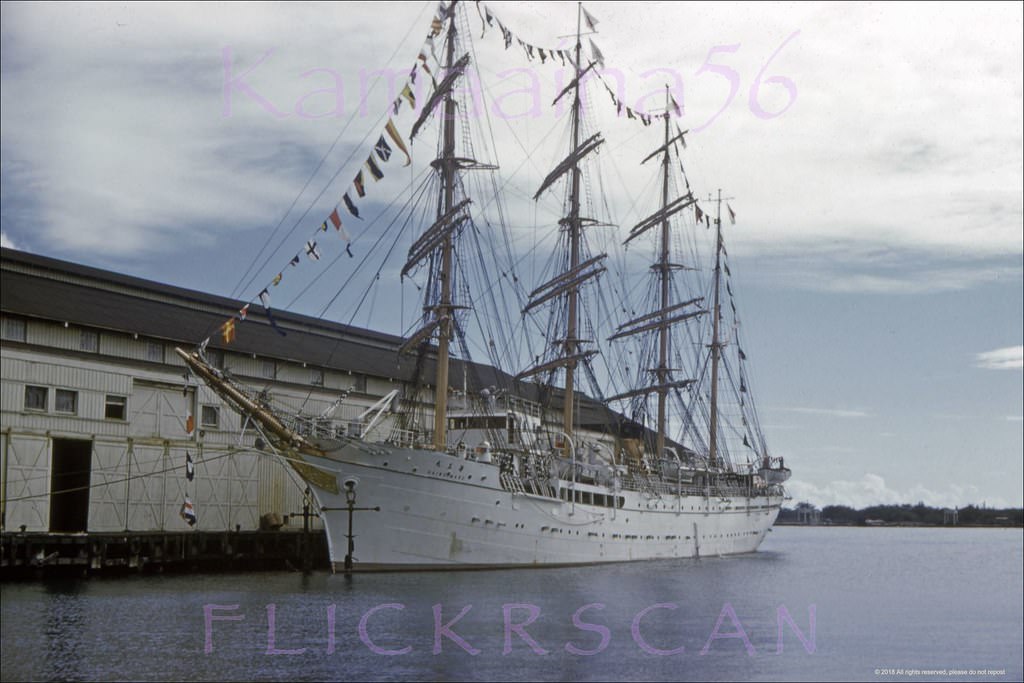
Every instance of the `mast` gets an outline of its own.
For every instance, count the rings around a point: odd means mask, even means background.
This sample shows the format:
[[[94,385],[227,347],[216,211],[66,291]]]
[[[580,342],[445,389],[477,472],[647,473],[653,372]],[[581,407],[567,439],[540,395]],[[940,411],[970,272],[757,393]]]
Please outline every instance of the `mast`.
[[[445,235],[441,248],[441,266],[439,274],[440,300],[435,313],[438,323],[438,348],[435,390],[434,435],[434,450],[443,451],[447,449],[447,415],[449,368],[449,351],[453,315],[451,278],[452,270],[452,236],[450,232]],[[442,135],[442,153],[438,160],[441,179],[441,196],[437,212],[438,220],[452,211],[454,202],[454,190],[456,170],[455,147],[455,102],[450,90],[445,96]],[[446,55],[445,72],[450,72],[455,62],[456,15],[455,6],[457,0],[453,0],[449,8],[449,24]]]
[[[657,330],[657,359],[655,367],[646,368],[646,372],[653,373],[656,381],[651,383],[645,381],[640,388],[609,398],[615,400],[657,393],[657,420],[655,442],[656,454],[659,458],[666,448],[667,436],[667,403],[669,391],[693,384],[693,379],[673,379],[673,369],[669,367],[670,331],[672,326],[703,314],[704,310],[683,310],[703,302],[702,297],[672,304],[672,270],[684,267],[671,261],[671,230],[670,217],[695,204],[696,200],[687,182],[686,193],[670,200],[671,151],[676,142],[684,143],[686,131],[678,131],[674,137],[671,133],[669,112],[673,103],[670,90],[666,85],[666,106],[664,116],[664,143],[643,160],[642,164],[661,155],[662,187],[660,208],[634,226],[624,244],[660,226],[660,236],[658,240],[658,255],[650,267],[656,276],[656,290],[653,295],[658,301],[653,311],[621,325],[608,341]]]
[[[709,455],[708,462],[709,469],[717,465],[718,407],[717,403],[718,391],[718,371],[721,345],[720,338],[720,319],[721,315],[720,306],[721,258],[722,243],[721,228],[721,209],[722,197],[720,188],[717,195],[716,235],[716,258],[714,274],[713,313],[713,336],[711,345],[712,355]]]
[[[582,51],[581,36],[583,16],[582,4],[578,3],[573,81],[558,94],[553,104],[571,93],[573,97],[571,115],[571,148],[568,156],[549,173],[534,196],[535,201],[556,182],[568,175],[568,200],[565,213],[558,223],[566,238],[567,259],[566,268],[533,291],[526,306],[522,311],[524,315],[534,308],[552,301],[565,302],[565,339],[549,340],[557,357],[537,364],[518,374],[516,380],[552,372],[564,368],[565,372],[562,430],[571,440],[574,429],[576,403],[575,372],[579,363],[584,362],[599,352],[595,349],[583,350],[583,340],[579,338],[580,292],[583,284],[604,272],[606,268],[602,263],[607,254],[586,258],[582,235],[584,226],[597,222],[592,219],[582,217],[580,197],[582,178],[581,160],[605,143],[599,132],[583,141],[581,117],[582,106],[581,89],[583,78],[597,63],[592,63],[584,69],[581,65]],[[570,447],[566,444],[566,455]]]
[[[665,446],[667,389],[668,371],[667,361],[668,353],[668,327],[666,323],[668,316],[665,312],[670,307],[669,222],[667,213],[662,221],[661,232],[661,258],[658,265],[660,276],[661,294],[660,307],[663,312],[660,317],[662,325],[659,330],[659,359],[656,373],[659,387],[658,394],[656,450],[655,458],[661,459]],[[668,111],[671,103],[668,86],[666,84],[666,114],[664,118],[664,143],[665,149],[662,161],[663,180],[661,209],[664,213],[669,201],[669,154],[670,132]]]
[[[580,265],[580,204],[579,200],[580,182],[580,171],[578,159],[573,162],[571,175],[570,202],[567,228],[569,232],[569,270],[574,271]],[[572,131],[572,155],[576,155],[579,149],[580,115],[581,37],[582,3],[578,2],[577,27],[574,64],[575,68],[575,84],[571,123]],[[578,310],[579,286],[575,284],[568,288],[568,315],[565,345],[566,357],[572,357],[577,351]],[[563,431],[568,435],[573,434],[575,394],[574,386],[576,361],[571,359],[566,366],[565,393],[563,408]],[[571,447],[567,444],[566,451]]]
[[[429,264],[429,279],[424,298],[423,326],[406,339],[399,352],[424,354],[430,341],[437,335],[437,356],[434,391],[433,449],[441,451],[447,450],[447,417],[451,342],[456,329],[455,313],[467,306],[457,304],[453,287],[457,262],[454,250],[460,231],[473,221],[469,210],[472,200],[464,195],[459,175],[465,170],[495,170],[498,166],[479,162],[472,158],[457,155],[456,121],[458,106],[454,92],[455,84],[464,74],[471,61],[470,50],[456,58],[460,38],[457,26],[457,0],[453,1],[435,22],[431,38],[441,33],[436,21],[448,22],[442,67],[443,79],[433,81],[433,91],[420,113],[410,132],[411,141],[429,119],[440,111],[439,152],[430,165],[438,173],[438,193],[435,223],[424,229],[410,247],[407,261],[401,272],[401,277],[424,264]],[[468,153],[472,144],[464,140]]]

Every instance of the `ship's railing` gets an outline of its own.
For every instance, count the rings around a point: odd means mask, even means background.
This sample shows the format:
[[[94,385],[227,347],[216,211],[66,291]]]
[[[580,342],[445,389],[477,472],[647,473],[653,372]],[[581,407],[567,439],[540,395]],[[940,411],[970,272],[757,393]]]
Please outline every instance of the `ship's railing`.
[[[503,397],[506,409],[539,418],[542,418],[542,409],[541,405],[532,401],[517,396],[507,395]]]
[[[632,472],[616,475],[609,468],[577,461],[575,481],[591,483],[612,488],[617,477],[621,490],[630,490],[648,494],[654,497],[671,496],[678,494],[693,496],[711,496],[716,497],[729,496],[766,495],[778,495],[771,486],[753,486],[743,483],[711,480],[708,484],[694,481],[694,472],[684,472],[681,482],[671,475],[661,476],[654,474]],[[554,474],[564,481],[573,480],[572,464],[561,457],[554,461]]]
[[[681,483],[673,481],[669,478],[661,479],[653,477],[641,477],[631,474],[627,474],[621,478],[622,489],[649,493],[661,496],[673,496],[678,493],[684,496],[719,497],[738,497],[771,495],[775,496],[782,495],[780,486],[756,487],[735,484],[713,483],[709,484]]]
[[[571,462],[554,454],[524,453],[517,455],[507,451],[500,451],[497,460],[501,469],[500,483],[504,489],[516,492],[524,492],[556,498],[558,492],[549,485],[548,473],[552,474],[564,483],[569,481],[606,487],[610,491],[635,491],[653,498],[684,496],[712,498],[742,498],[785,495],[782,485],[754,485],[752,480],[738,481],[730,473],[692,471],[684,472],[682,480],[676,480],[672,477],[634,472],[617,472],[606,466],[577,462],[574,476]],[[513,462],[518,462],[523,471],[513,471]],[[710,477],[710,481],[700,481],[700,477]]]
[[[312,416],[292,415],[280,416],[281,422],[290,430],[306,438],[321,439],[335,439],[343,436],[348,432],[344,422],[327,418]]]
[[[543,409],[540,404],[518,396],[504,394],[497,396],[470,396],[458,391],[451,401],[449,416],[460,415],[464,413],[468,415],[486,414],[495,415],[503,415],[511,411],[542,419]]]
[[[392,428],[387,438],[387,442],[400,447],[411,448],[418,447],[430,441],[430,434],[422,431]]]
[[[579,461],[575,463],[576,471],[575,481],[592,482],[601,485],[609,485],[612,481],[612,475],[605,466]],[[572,463],[558,455],[554,460],[555,474],[560,478],[566,480],[573,480]]]

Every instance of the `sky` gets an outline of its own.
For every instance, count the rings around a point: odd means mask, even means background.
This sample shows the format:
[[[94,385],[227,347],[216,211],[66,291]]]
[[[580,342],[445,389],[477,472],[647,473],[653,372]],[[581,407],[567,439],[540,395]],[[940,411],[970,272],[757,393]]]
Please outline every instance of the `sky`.
[[[642,109],[666,81],[676,89],[688,138],[687,174],[702,197],[722,187],[739,218],[729,234],[730,255],[762,422],[770,448],[793,469],[792,501],[861,506],[883,503],[1022,505],[1024,378],[1024,109],[1022,4],[669,3],[594,3],[585,6],[598,21],[593,40],[624,83],[624,101]],[[429,3],[96,4],[4,2],[0,70],[0,229],[5,246],[248,301],[328,213],[376,139],[392,94],[374,71],[411,67],[436,6]],[[482,92],[500,153],[545,142],[533,130],[558,91],[549,66],[530,61],[471,18],[482,78],[497,77],[502,86]],[[643,216],[653,177],[635,165],[657,144],[657,132],[620,118],[609,122],[605,187],[611,212],[624,227]],[[485,5],[519,37],[533,45],[555,47],[575,28],[575,4],[494,1]],[[367,308],[298,300],[299,281],[275,305],[398,333],[392,303],[408,311],[414,305],[385,291]],[[550,148],[522,162],[501,163],[512,190],[530,195],[562,153]],[[518,87],[514,68],[538,72],[543,112],[532,115],[528,98],[501,95]],[[513,199],[514,221],[524,224],[551,211]],[[243,276],[267,243],[283,245],[254,277]],[[414,182],[392,162],[377,191]],[[375,235],[346,219],[357,252]],[[427,140],[410,149],[420,159],[434,152]],[[593,106],[608,108],[605,93],[597,91]]]

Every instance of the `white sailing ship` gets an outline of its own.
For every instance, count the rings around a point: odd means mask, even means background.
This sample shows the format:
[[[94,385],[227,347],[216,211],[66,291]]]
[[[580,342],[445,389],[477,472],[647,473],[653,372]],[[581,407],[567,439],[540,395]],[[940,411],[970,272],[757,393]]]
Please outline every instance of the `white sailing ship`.
[[[603,330],[587,317],[586,297],[611,275],[609,254],[589,252],[588,230],[615,230],[594,216],[601,205],[586,174],[604,140],[584,115],[584,76],[597,65],[583,55],[582,27],[592,20],[580,6],[574,48],[556,54],[571,65],[575,77],[556,99],[571,104],[568,154],[543,181],[534,200],[557,188],[563,190],[563,212],[555,227],[559,248],[548,254],[547,279],[527,293],[515,277],[506,280],[524,319],[536,319],[547,337],[530,368],[510,368],[503,386],[471,382],[463,362],[463,391],[452,391],[449,370],[455,350],[467,361],[467,311],[487,297],[472,289],[460,249],[476,228],[467,175],[495,172],[496,166],[476,160],[456,86],[471,67],[467,3],[442,4],[429,37],[440,58],[429,96],[409,134],[413,140],[433,116],[439,123],[437,151],[422,195],[434,198],[431,223],[411,245],[401,275],[424,278],[423,315],[401,350],[436,371],[414,396],[387,395],[359,424],[336,424],[327,418],[307,423],[276,411],[267,396],[239,384],[206,362],[202,351],[177,351],[193,371],[261,432],[266,450],[286,460],[308,485],[326,528],[333,567],[349,570],[475,568],[566,565],[746,553],[756,550],[780,512],[788,470],[768,454],[750,395],[723,237],[721,191],[703,212],[683,173],[684,132],[673,125],[674,102],[666,90],[666,110],[644,122],[663,122],[661,145],[644,160],[661,162],[660,206],[618,241],[625,244],[653,243],[646,311],[619,305],[629,316]],[[715,236],[706,270],[680,250],[686,232],[704,231]],[[370,440],[382,420],[392,425],[385,439]]]

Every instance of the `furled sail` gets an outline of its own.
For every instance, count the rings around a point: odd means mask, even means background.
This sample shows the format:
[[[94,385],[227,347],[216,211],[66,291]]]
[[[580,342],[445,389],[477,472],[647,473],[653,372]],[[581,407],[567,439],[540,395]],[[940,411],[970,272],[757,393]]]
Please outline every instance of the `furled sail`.
[[[462,75],[471,60],[468,53],[462,56],[447,72],[445,77],[437,86],[421,112],[410,133],[410,140],[414,139],[423,124],[431,114],[436,106],[450,94],[455,83]]]
[[[549,174],[533,197],[534,201],[559,178],[571,169],[575,168],[578,164],[585,156],[599,147],[604,141],[600,133],[596,133],[581,144],[577,149],[572,152],[560,163]]]

